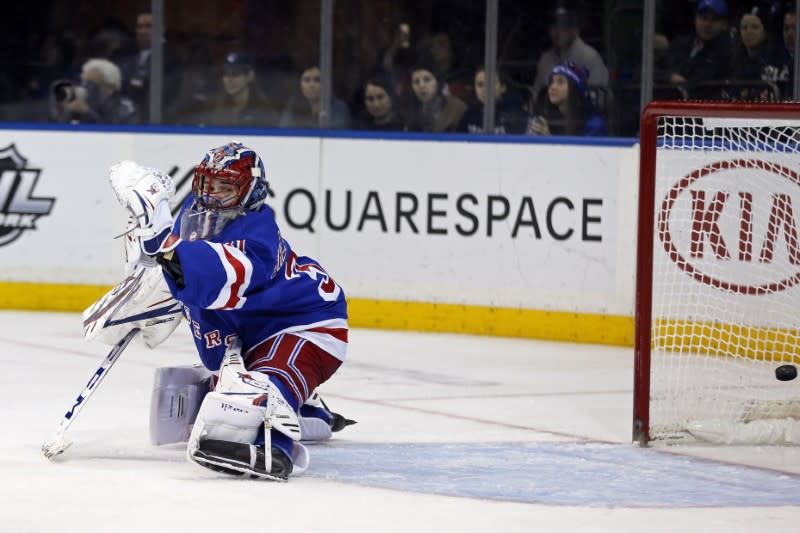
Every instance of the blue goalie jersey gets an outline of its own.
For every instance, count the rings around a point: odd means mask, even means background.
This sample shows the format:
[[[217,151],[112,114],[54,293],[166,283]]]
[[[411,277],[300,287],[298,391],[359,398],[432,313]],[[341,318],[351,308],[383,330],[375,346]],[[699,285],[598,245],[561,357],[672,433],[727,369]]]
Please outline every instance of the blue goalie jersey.
[[[180,287],[168,274],[164,274],[173,296],[181,302],[202,362],[211,370],[219,369],[227,345],[237,336],[242,340],[243,355],[273,335],[283,332],[308,331],[324,331],[328,328],[346,328],[347,310],[344,292],[319,263],[307,257],[297,256],[289,244],[281,235],[271,208],[265,205],[258,211],[247,211],[227,224],[220,233],[208,240],[180,241],[175,249],[182,267],[184,286]],[[180,214],[173,228],[173,235],[180,235]],[[181,215],[192,202],[190,197],[181,209]]]

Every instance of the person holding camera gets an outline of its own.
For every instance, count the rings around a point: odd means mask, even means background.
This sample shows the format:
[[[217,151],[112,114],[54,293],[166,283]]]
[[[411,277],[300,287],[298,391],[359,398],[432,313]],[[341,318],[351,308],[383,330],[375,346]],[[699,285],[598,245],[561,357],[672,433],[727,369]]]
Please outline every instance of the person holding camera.
[[[112,62],[105,59],[92,58],[83,64],[80,84],[75,84],[67,80],[57,80],[51,86],[51,108],[53,117],[56,121],[67,123],[134,124],[139,122],[138,110],[131,99],[121,94],[121,75],[119,67]]]

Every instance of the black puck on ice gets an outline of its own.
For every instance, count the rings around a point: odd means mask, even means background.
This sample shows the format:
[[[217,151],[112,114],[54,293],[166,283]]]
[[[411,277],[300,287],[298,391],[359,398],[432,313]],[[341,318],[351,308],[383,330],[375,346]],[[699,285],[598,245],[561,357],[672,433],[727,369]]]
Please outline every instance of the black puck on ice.
[[[790,381],[795,379],[798,375],[797,368],[793,365],[787,364],[777,367],[775,370],[776,379],[780,381]]]

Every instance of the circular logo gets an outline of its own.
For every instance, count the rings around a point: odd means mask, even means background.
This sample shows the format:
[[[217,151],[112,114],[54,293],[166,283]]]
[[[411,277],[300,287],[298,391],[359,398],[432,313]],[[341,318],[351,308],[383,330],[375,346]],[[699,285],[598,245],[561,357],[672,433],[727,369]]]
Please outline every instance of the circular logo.
[[[726,171],[752,171],[768,173],[780,187],[793,186],[792,189],[800,187],[800,175],[780,164],[756,159],[738,159],[712,163],[685,175],[670,189],[662,202],[658,213],[657,230],[664,249],[673,263],[698,282],[725,291],[748,295],[761,295],[785,290],[800,282],[800,248],[789,193],[771,193],[755,180],[742,179],[732,180],[724,187],[719,187],[719,173]],[[757,270],[756,265],[772,264],[778,254],[776,242],[781,234],[785,239],[787,251],[779,269],[763,269],[756,275],[751,274]],[[754,219],[758,219],[763,237],[758,257],[753,256]],[[692,214],[677,221],[673,220],[678,202],[683,202],[680,212]],[[718,264],[728,264],[730,269],[710,269],[711,260]],[[731,208],[726,202],[734,196],[738,201],[738,209]],[[734,212],[736,216],[721,217],[723,210]],[[702,188],[706,181],[713,186],[707,189]],[[762,198],[761,203],[753,202],[754,197]],[[709,260],[701,260],[705,256],[714,256]],[[733,241],[739,246],[730,248]],[[734,186],[740,190],[732,192]],[[727,277],[719,272],[727,272]]]

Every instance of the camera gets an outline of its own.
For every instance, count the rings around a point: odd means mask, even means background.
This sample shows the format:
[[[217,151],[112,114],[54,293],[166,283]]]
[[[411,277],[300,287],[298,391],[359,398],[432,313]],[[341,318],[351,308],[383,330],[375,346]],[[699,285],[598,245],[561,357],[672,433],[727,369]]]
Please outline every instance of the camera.
[[[80,85],[76,85],[67,80],[57,80],[51,84],[51,94],[54,101],[60,104],[71,102],[79,98],[86,100],[87,95],[87,89]]]

